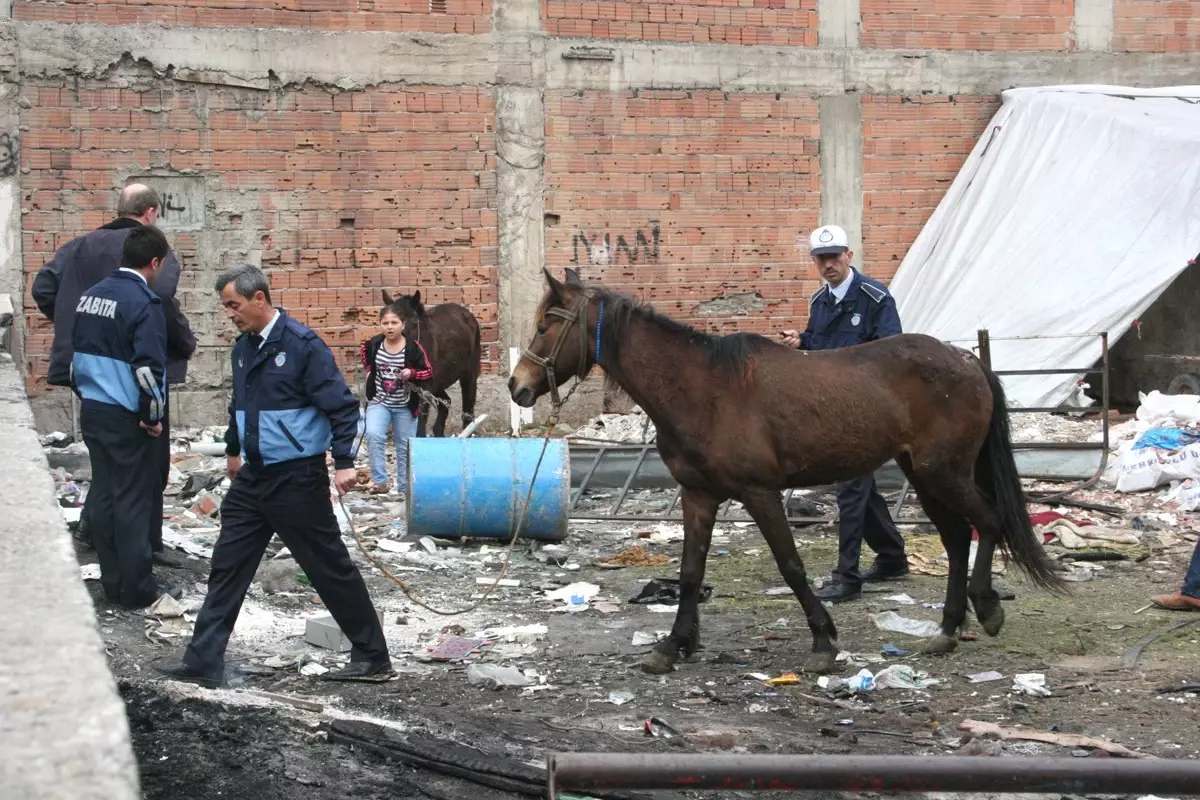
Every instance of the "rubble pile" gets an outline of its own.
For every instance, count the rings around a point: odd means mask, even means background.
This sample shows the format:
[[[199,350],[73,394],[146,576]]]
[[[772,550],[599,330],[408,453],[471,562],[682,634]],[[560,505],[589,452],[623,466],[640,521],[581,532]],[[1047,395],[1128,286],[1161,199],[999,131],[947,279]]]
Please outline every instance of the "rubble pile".
[[[573,439],[606,441],[632,443],[653,442],[656,433],[654,425],[640,408],[635,406],[632,412],[625,414],[611,413],[601,414],[576,430],[569,438]]]

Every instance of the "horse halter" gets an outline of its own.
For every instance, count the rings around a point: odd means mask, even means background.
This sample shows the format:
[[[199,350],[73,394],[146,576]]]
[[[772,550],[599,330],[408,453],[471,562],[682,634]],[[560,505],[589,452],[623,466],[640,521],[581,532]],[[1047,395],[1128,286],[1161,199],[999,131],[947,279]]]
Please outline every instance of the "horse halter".
[[[586,355],[588,351],[588,333],[586,325],[581,323],[585,318],[586,308],[592,296],[591,291],[585,291],[573,309],[554,307],[547,310],[544,315],[559,317],[566,322],[548,357],[540,357],[527,348],[522,351],[523,357],[543,368],[549,382],[552,402],[557,407],[563,403],[559,396],[555,364],[572,326],[579,321],[581,357],[579,367],[574,375],[580,382],[585,378],[590,368],[586,361]],[[595,362],[599,363],[600,351],[600,334],[605,302],[601,299],[595,337]]]

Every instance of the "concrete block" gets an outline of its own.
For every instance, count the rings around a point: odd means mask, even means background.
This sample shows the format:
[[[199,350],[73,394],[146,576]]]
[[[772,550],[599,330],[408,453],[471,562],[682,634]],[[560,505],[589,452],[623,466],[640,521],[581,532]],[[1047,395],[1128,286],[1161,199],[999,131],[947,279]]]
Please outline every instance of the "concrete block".
[[[306,622],[306,628],[305,639],[307,643],[338,652],[347,652],[351,650],[351,644],[330,614],[322,617],[309,618]],[[381,611],[376,611],[382,625],[383,623],[383,616]]]

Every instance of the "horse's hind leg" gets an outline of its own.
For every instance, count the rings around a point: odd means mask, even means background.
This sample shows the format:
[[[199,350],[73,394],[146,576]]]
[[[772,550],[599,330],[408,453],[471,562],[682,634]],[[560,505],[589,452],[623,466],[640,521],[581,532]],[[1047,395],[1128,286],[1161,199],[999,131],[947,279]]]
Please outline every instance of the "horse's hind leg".
[[[427,402],[421,402],[418,408],[418,414],[416,438],[427,438],[427,425],[429,406]]]
[[[928,641],[921,649],[926,653],[947,653],[956,649],[958,633],[967,615],[967,589],[971,535],[970,525],[966,517],[940,499],[942,492],[931,492],[926,479],[915,480],[909,476],[924,510],[937,529],[949,559],[949,570],[941,630],[939,634]]]
[[[477,377],[469,372],[460,379],[460,383],[462,406],[462,423],[464,428],[470,424],[475,418],[475,407],[477,391]]]
[[[642,671],[652,674],[665,674],[673,668],[681,650],[685,656],[691,655],[699,645],[699,597],[706,566],[706,562],[718,505],[723,499],[698,490],[683,488],[681,492],[684,532],[684,542],[680,573],[680,601],[673,628],[669,636],[657,645],[641,662]]]
[[[439,438],[445,437],[445,426],[449,411],[450,398],[444,389],[434,393],[434,394],[441,402],[435,404],[437,410],[436,417],[433,427],[433,436]]]
[[[975,608],[976,616],[984,630],[990,636],[996,636],[1003,626],[1004,614],[998,594],[991,585],[991,566],[996,545],[1004,536],[999,518],[968,472],[964,471],[950,476],[938,482],[934,487],[937,498],[973,523],[980,534],[974,569],[966,592]],[[964,545],[969,555],[969,537],[964,536]]]
[[[743,503],[760,530],[771,550],[781,574],[802,605],[813,637],[813,652],[805,669],[819,674],[830,672],[834,668],[837,652],[836,640],[837,632],[831,616],[815,595],[808,583],[804,564],[796,548],[779,492],[771,490],[747,492],[743,497]]]

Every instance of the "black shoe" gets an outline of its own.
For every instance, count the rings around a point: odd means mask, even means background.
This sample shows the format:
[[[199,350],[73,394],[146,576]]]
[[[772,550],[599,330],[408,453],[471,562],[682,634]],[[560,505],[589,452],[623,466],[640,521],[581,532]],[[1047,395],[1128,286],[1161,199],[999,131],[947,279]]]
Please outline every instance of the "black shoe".
[[[861,577],[864,582],[879,582],[893,580],[909,576],[910,572],[909,565],[905,562],[899,565],[892,566],[882,565],[877,561],[868,570],[861,572]]]
[[[320,680],[335,681],[352,681],[383,682],[391,679],[395,674],[390,659],[389,660],[373,662],[368,661],[352,662],[342,669],[322,675]]]
[[[153,563],[159,565],[171,568],[177,569],[186,567],[186,558],[175,553],[162,550],[153,553]]]
[[[166,676],[179,681],[191,683],[210,688],[218,687],[224,684],[224,672],[215,674],[204,672],[188,665],[181,661],[176,662],[158,663],[152,664],[153,669]]]
[[[861,592],[861,586],[849,584],[842,582],[834,581],[814,591],[815,596],[820,600],[834,603],[838,603],[854,599],[860,596]]]

